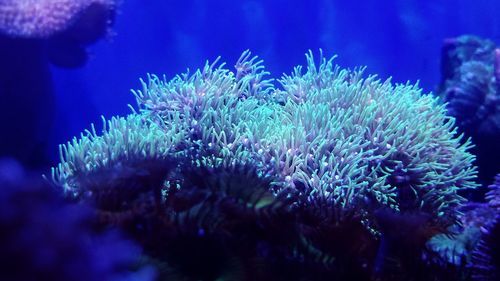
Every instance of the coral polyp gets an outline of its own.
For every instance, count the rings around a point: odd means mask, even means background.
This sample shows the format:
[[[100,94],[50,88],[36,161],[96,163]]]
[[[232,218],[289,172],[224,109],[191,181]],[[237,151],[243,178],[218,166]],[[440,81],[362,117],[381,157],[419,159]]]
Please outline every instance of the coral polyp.
[[[338,232],[343,229],[355,229],[366,243],[374,243],[378,237],[391,237],[390,225],[410,213],[426,221],[425,239],[459,220],[457,208],[465,200],[457,192],[475,187],[476,169],[472,163],[475,158],[468,151],[472,144],[456,133],[454,121],[435,97],[423,94],[416,84],[393,85],[390,80],[382,81],[373,75],[365,77],[363,67],[352,70],[342,69],[320,53],[319,62],[308,52],[306,71],[300,66],[274,83],[258,58],[245,51],[232,71],[215,61],[192,73],[187,72],[170,80],[150,75],[140,91],[134,91],[139,106],[128,117],[113,119],[100,137],[93,130],[61,147],[62,163],[53,170],[53,182],[74,196],[96,202],[99,208],[128,214],[142,197],[153,211],[148,216],[158,216],[156,226],[163,223],[170,230],[173,220],[183,225],[186,218],[194,219],[193,235],[199,235],[200,227],[206,220],[221,233],[234,233],[235,223],[223,207],[235,200],[241,207],[232,207],[238,220],[255,223],[260,220],[275,220],[272,210],[286,210],[287,218],[297,225],[290,227],[290,249],[273,251],[272,258],[307,260],[310,256],[323,257],[336,262],[329,268],[337,268],[342,259],[322,231],[331,231],[348,242],[357,243]],[[357,245],[366,256],[351,268],[373,269],[374,251],[366,250],[367,245]],[[250,251],[261,258],[269,256],[258,250],[264,238],[251,236],[255,249]],[[241,166],[253,172],[240,176]],[[263,214],[261,206],[272,206]],[[174,202],[185,207],[173,207]],[[110,198],[119,198],[118,204]]]

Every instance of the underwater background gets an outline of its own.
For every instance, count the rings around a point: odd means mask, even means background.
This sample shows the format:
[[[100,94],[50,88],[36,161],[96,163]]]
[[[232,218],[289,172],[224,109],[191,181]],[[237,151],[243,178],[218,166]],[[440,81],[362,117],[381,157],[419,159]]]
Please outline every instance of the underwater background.
[[[499,280],[500,222],[500,161],[500,1],[488,0],[389,1],[203,0],[183,1],[149,0],[0,0],[0,187],[4,187],[0,200],[0,247],[0,280]],[[235,77],[248,75],[259,89],[241,90],[238,99],[246,99],[257,92],[270,93],[260,65],[275,79],[292,74],[296,65],[311,70],[310,60],[319,59],[320,54],[348,72],[344,81],[357,88],[357,68],[365,66],[363,78],[376,73],[378,78],[409,87],[386,92],[402,93],[401,102],[409,111],[396,108],[398,118],[421,120],[428,115],[415,113],[432,106],[428,128],[443,149],[430,149],[413,155],[435,154],[416,164],[398,153],[380,174],[346,176],[340,187],[357,180],[362,187],[367,181],[373,190],[360,190],[358,199],[335,200],[333,210],[291,174],[283,172],[265,178],[259,167],[273,165],[265,161],[252,166],[253,156],[233,156],[242,163],[229,168],[206,155],[227,152],[198,151],[200,143],[176,144],[177,139],[157,136],[157,124],[143,125],[127,104],[149,117],[154,114],[197,132],[187,136],[175,131],[176,138],[194,139],[205,132],[196,123],[184,124],[185,116],[174,119],[161,115],[180,108],[165,108],[160,93],[170,87],[160,81],[165,74],[166,82],[189,69],[194,78],[185,83],[218,83],[216,67],[198,78],[194,72],[220,57]],[[154,155],[136,159],[129,155],[143,153],[144,147],[128,150],[125,158],[114,158],[124,146],[119,140],[124,126],[141,136]],[[341,90],[344,84],[333,81],[325,87],[307,83],[304,75],[283,82],[292,98],[273,97],[281,103],[303,101],[299,89],[303,84]],[[186,145],[197,151],[176,155],[175,169],[160,148],[167,143],[183,152]],[[457,120],[459,138],[452,134],[440,105]],[[116,162],[112,168],[91,162],[103,155],[89,150],[110,151],[105,161]],[[376,191],[382,179],[399,191],[387,196],[392,190]],[[381,161],[359,156],[374,171]],[[147,189],[167,183],[179,186],[175,189]],[[96,124],[94,137],[84,138],[92,124]],[[385,84],[369,83],[368,89],[385,89]],[[373,112],[393,111],[380,104]],[[313,100],[311,112],[321,107],[319,101]],[[113,136],[99,144],[97,135]],[[435,103],[425,98],[430,93],[440,101]],[[449,164],[449,173],[435,171]],[[240,182],[246,182],[256,190],[250,191]],[[335,73],[334,68],[324,63],[323,68]],[[421,93],[408,86],[418,83]],[[389,141],[381,148],[392,152]],[[103,116],[109,123],[103,132]],[[244,148],[260,153],[260,147]],[[421,149],[417,141],[409,148]],[[227,110],[211,104],[213,110]],[[72,144],[59,148],[76,137]],[[425,188],[440,190],[434,194]],[[474,147],[465,141],[469,136]]]
[[[126,104],[136,103],[129,90],[139,88],[139,78],[145,78],[148,73],[172,77],[188,68],[193,70],[202,66],[206,60],[213,60],[220,55],[228,63],[235,62],[242,52],[248,49],[263,59],[269,72],[277,77],[290,72],[293,67],[303,63],[304,54],[309,50],[317,51],[320,47],[328,56],[339,55],[335,62],[346,68],[366,65],[369,74],[378,74],[382,80],[392,76],[395,83],[418,82],[425,92],[435,92],[440,82],[440,59],[443,40],[465,34],[472,34],[496,41],[500,40],[500,20],[498,16],[500,5],[497,1],[389,1],[227,1],[152,1],[123,1],[118,11],[112,35],[89,48],[91,57],[85,67],[69,71],[65,69],[53,69],[54,87],[57,98],[57,123],[53,140],[54,145],[66,142],[70,137],[78,134],[91,123],[100,124],[100,115],[111,116],[129,113]]]

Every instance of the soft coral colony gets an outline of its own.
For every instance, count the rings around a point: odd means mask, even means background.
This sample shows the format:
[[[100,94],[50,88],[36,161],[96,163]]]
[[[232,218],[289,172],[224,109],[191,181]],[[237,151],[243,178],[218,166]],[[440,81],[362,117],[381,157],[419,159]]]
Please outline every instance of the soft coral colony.
[[[52,172],[53,182],[70,197],[95,204],[101,224],[120,226],[142,243],[149,258],[163,268],[163,275],[171,278],[183,274],[195,279],[226,276],[253,276],[250,280],[266,280],[280,265],[297,264],[296,280],[319,269],[329,276],[367,278],[386,274],[391,266],[397,266],[402,275],[415,265],[392,247],[381,247],[411,239],[416,261],[423,255],[425,241],[458,221],[458,208],[465,200],[458,191],[475,187],[476,168],[472,164],[474,157],[469,152],[470,142],[457,135],[453,118],[446,116],[445,108],[432,95],[423,95],[416,85],[393,85],[390,80],[381,81],[375,76],[364,77],[364,68],[343,70],[320,52],[319,65],[308,52],[306,70],[299,66],[276,82],[269,78],[261,62],[246,50],[237,62],[233,71],[216,61],[193,73],[188,72],[169,80],[150,75],[140,91],[134,91],[138,105],[129,116],[104,120],[102,134],[93,128],[61,147],[61,162]],[[411,237],[402,238],[395,234],[406,226]],[[397,265],[388,265],[388,257],[401,259]],[[418,225],[407,222],[417,217]],[[178,250],[180,244],[190,250]],[[190,243],[180,243],[191,236]],[[195,241],[203,241],[198,248]],[[317,275],[316,280],[327,277]]]

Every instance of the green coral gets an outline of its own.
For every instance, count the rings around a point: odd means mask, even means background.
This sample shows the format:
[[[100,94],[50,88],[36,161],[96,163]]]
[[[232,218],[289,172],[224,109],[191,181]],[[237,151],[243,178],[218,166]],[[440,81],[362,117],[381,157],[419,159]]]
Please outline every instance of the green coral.
[[[115,201],[130,192],[135,193],[142,191],[154,182],[163,181],[166,173],[176,165],[176,159],[183,153],[179,148],[183,143],[186,128],[182,128],[182,122],[175,122],[178,116],[174,116],[170,125],[166,125],[162,122],[135,113],[125,117],[115,117],[107,121],[103,117],[103,125],[102,134],[98,135],[93,124],[90,131],[83,132],[80,138],[75,138],[66,144],[60,146],[60,154],[61,162],[57,167],[52,169],[52,179],[55,184],[63,189],[67,196],[83,199],[90,197],[92,201],[101,201],[100,205],[107,205],[111,201]]]
[[[142,82],[144,89],[134,92],[139,108],[126,118],[113,118],[100,137],[93,130],[61,147],[61,164],[53,170],[54,182],[68,191],[81,193],[89,188],[88,178],[95,178],[91,189],[95,191],[101,180],[108,189],[116,188],[123,173],[132,173],[134,177],[163,172],[162,179],[176,184],[176,188],[183,188],[177,172],[183,164],[212,168],[249,165],[256,169],[258,176],[272,179],[271,191],[280,194],[291,188],[299,192],[300,204],[306,204],[313,208],[326,206],[337,222],[355,215],[370,229],[377,233],[377,227],[373,215],[374,210],[387,207],[397,211],[420,211],[431,214],[438,222],[448,225],[457,219],[455,207],[465,201],[457,192],[462,189],[475,187],[476,168],[472,164],[474,157],[467,151],[472,145],[457,135],[453,118],[447,116],[445,108],[432,95],[423,95],[416,84],[393,85],[390,80],[382,81],[375,76],[364,77],[364,69],[346,70],[333,64],[333,59],[326,60],[321,53],[318,66],[311,53],[307,54],[307,66],[304,73],[301,66],[295,68],[292,74],[283,76],[279,81],[280,87],[276,88],[259,60],[246,50],[235,65],[235,71],[224,68],[224,64],[206,63],[203,69],[177,76],[170,81],[153,76]],[[110,172],[109,176],[92,177]],[[146,166],[142,162],[155,163]]]

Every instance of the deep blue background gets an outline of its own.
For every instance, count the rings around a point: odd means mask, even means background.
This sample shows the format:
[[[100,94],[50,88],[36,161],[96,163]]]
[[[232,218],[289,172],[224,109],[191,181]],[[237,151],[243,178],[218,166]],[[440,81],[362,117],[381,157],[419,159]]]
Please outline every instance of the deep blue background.
[[[420,85],[428,92],[434,90],[440,79],[439,64],[441,44],[444,38],[468,34],[474,34],[500,42],[500,0],[399,0],[394,1],[372,0],[360,1],[320,0],[316,1],[266,0],[196,0],[190,1],[156,0],[124,0],[113,29],[115,34],[90,48],[91,58],[86,66],[77,70],[53,69],[53,75],[57,97],[57,108],[50,153],[54,158],[57,154],[57,144],[65,142],[85,129],[93,122],[100,123],[100,116],[124,115],[129,113],[127,103],[136,104],[129,89],[140,89],[139,79],[148,73],[163,74],[171,77],[189,68],[194,69],[202,66],[206,59],[212,60],[219,55],[232,66],[243,50],[248,49],[265,60],[265,64],[276,78],[284,72],[289,73],[295,65],[304,63],[304,53],[309,49],[316,51],[321,47],[328,56],[338,54],[337,63],[345,67],[368,65],[368,73],[378,74],[382,78],[392,77],[395,82],[420,81]]]

